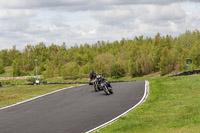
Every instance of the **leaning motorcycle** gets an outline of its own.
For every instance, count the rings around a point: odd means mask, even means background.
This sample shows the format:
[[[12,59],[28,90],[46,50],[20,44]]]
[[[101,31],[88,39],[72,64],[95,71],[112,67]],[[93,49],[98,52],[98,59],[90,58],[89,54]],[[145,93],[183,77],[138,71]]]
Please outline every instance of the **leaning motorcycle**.
[[[107,95],[113,94],[112,86],[110,84],[110,82],[109,84],[106,80],[105,82],[101,83],[101,87]]]

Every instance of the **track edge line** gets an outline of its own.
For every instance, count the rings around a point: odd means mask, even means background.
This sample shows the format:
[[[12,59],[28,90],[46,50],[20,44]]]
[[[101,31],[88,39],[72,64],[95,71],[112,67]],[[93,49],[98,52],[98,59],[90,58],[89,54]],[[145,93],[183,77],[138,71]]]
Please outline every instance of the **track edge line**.
[[[97,127],[85,132],[86,133],[90,133],[95,131],[108,125],[111,123],[115,122],[116,120],[125,115],[140,105],[144,102],[145,102],[148,96],[149,90],[149,81],[147,80],[145,80],[145,89],[144,94],[141,100],[134,106],[120,115],[109,121]]]
[[[51,92],[38,96],[32,98],[19,102],[15,104],[10,105],[0,108],[0,111],[5,109],[19,105],[25,103],[38,99],[42,97],[50,95],[55,93],[58,92],[65,90],[66,90],[76,87],[85,86],[83,85],[79,85],[77,86],[73,86],[65,88],[59,89],[60,90],[56,90],[52,92]]]

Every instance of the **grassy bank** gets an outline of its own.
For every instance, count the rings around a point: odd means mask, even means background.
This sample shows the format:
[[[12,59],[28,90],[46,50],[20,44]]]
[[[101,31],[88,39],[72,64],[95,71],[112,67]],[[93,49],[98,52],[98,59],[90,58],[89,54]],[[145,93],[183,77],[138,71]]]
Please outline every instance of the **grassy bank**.
[[[69,87],[75,85],[35,85],[31,86],[27,85],[18,85],[14,86],[11,86],[0,88],[0,108],[6,106],[17,103],[18,102],[32,98],[40,95],[44,94],[60,89]]]
[[[160,133],[164,132],[181,133],[196,133],[200,131],[200,75],[192,75],[194,76],[172,77],[174,78],[162,77],[155,77],[149,78],[144,78],[150,81],[150,92],[147,101],[137,108],[126,115],[126,116],[122,117],[116,122],[96,132],[109,133],[113,132],[118,133],[136,133],[140,132],[144,133],[145,132]],[[143,77],[138,79],[144,79]]]

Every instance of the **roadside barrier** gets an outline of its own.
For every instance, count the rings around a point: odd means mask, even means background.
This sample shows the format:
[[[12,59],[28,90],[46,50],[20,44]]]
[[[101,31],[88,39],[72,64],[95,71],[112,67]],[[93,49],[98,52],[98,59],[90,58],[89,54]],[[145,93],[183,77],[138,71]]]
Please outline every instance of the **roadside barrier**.
[[[194,70],[192,71],[187,71],[177,74],[171,76],[167,76],[169,77],[182,76],[186,76],[196,74],[200,74],[200,70]]]

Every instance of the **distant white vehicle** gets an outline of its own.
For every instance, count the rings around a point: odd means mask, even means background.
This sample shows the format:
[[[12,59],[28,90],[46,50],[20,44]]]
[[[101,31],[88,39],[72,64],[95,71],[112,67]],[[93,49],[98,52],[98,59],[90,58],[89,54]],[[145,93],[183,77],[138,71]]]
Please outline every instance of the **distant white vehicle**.
[[[40,81],[38,80],[36,80],[36,85],[39,85],[40,83]]]

